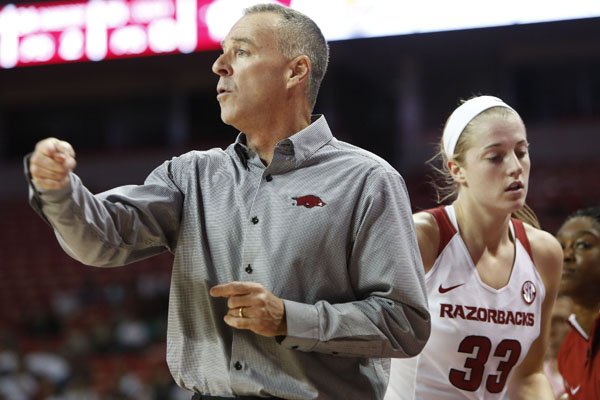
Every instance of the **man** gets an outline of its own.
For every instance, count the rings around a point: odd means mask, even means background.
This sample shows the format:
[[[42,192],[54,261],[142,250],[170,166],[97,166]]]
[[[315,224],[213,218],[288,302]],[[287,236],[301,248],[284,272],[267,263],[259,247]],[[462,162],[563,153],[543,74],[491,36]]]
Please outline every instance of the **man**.
[[[430,327],[422,270],[407,193],[400,175],[379,157],[334,139],[323,116],[310,117],[328,61],[328,47],[318,27],[305,15],[278,5],[260,5],[249,8],[222,42],[223,51],[212,67],[219,78],[217,88],[222,120],[242,131],[229,148],[187,153],[164,163],[152,172],[141,186],[124,186],[93,196],[72,171],[75,165],[74,151],[68,143],[52,138],[41,141],[29,159],[33,205],[51,223],[65,251],[85,264],[100,266],[122,265],[168,250],[175,254],[169,307],[167,361],[176,383],[196,393],[193,398],[383,399],[391,358],[417,355],[427,340]]]

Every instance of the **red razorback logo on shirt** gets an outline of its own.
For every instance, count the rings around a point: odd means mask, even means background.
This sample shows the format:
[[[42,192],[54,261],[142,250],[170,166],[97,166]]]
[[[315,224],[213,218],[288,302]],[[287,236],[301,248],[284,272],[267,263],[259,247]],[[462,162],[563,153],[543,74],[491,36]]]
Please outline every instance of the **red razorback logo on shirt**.
[[[306,195],[298,197],[294,197],[291,199],[295,200],[295,206],[303,206],[307,208],[312,208],[318,206],[318,207],[322,207],[326,205],[328,203],[325,203],[322,199],[317,196],[313,195]]]

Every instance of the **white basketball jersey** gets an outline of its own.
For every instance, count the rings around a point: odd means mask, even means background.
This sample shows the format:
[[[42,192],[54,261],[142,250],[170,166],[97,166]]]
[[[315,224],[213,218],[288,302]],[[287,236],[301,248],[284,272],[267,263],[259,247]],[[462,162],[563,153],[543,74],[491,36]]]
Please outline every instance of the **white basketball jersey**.
[[[505,399],[508,379],[515,366],[522,362],[532,343],[540,335],[541,311],[545,290],[542,280],[532,261],[530,246],[521,220],[512,219],[510,226],[512,237],[516,237],[516,251],[514,263],[508,285],[499,289],[492,288],[481,280],[464,242],[458,232],[456,218],[452,205],[429,210],[436,220],[440,230],[440,240],[439,255],[430,271],[425,276],[432,322],[431,336],[419,358],[417,368],[416,399]]]

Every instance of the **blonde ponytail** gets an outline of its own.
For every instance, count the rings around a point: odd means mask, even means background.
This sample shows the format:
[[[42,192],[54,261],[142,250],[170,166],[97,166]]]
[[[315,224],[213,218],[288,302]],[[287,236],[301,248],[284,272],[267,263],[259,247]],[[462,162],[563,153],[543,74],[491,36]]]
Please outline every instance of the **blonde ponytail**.
[[[512,217],[516,218],[538,229],[541,229],[541,225],[537,216],[533,210],[525,203],[522,208],[512,213]]]

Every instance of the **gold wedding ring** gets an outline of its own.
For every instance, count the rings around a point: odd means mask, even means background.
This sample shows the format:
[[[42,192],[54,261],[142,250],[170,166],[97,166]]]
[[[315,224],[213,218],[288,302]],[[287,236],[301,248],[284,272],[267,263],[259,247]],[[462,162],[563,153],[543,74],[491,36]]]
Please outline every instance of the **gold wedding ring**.
[[[243,307],[239,307],[238,310],[238,314],[239,318],[245,318],[243,311]]]

